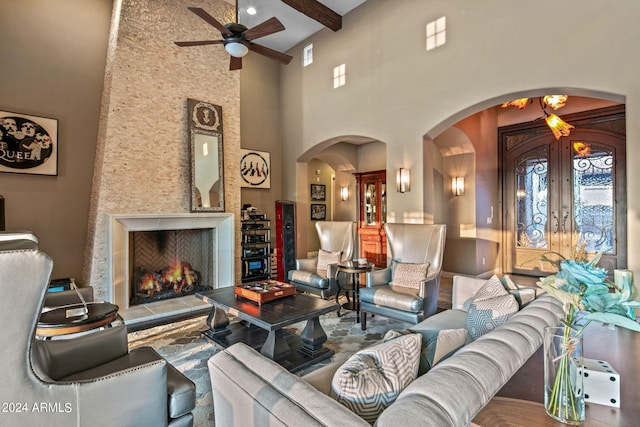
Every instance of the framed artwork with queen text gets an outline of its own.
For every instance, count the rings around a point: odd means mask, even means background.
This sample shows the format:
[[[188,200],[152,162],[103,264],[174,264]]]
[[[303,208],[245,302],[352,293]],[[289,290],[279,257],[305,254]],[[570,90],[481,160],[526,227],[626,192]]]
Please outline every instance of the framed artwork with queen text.
[[[0,172],[43,175],[57,175],[57,160],[58,146],[57,133],[58,121],[54,119],[4,111],[0,111]]]

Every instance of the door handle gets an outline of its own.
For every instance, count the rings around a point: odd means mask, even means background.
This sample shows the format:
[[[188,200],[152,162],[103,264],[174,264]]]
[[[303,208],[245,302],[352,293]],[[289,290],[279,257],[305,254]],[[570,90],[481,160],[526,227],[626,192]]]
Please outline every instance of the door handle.
[[[552,211],[552,217],[555,221],[555,229],[553,232],[554,234],[558,232],[559,224],[559,220],[557,214],[558,213],[554,211],[553,213]]]
[[[562,232],[566,234],[566,221],[569,215],[569,212],[567,211],[565,211],[563,216],[562,231]]]

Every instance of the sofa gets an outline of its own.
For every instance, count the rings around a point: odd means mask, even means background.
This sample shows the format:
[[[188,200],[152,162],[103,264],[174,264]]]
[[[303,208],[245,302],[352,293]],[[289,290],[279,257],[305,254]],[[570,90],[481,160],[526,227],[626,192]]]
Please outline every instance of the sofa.
[[[508,289],[518,301],[520,309],[506,319],[505,323],[474,340],[468,340],[462,347],[443,357],[430,370],[413,380],[379,416],[375,422],[376,426],[466,426],[542,344],[544,327],[557,325],[563,313],[562,305],[549,295],[538,295],[534,288]],[[371,424],[330,396],[332,379],[345,360],[339,360],[301,377],[288,372],[280,365],[266,358],[245,344],[236,344],[210,357],[208,362],[213,394],[216,427],[249,425],[262,426],[304,425],[345,426],[366,426]],[[423,335],[423,344],[427,337],[442,328],[450,329],[464,327],[474,299],[487,280],[457,276],[454,280],[452,308],[425,319],[410,329]]]

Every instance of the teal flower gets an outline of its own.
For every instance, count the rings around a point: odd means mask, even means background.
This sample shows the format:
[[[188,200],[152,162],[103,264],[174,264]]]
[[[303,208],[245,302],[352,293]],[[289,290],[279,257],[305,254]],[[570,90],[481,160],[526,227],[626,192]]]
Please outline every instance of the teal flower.
[[[565,309],[565,316],[563,323],[577,329],[577,325],[582,324],[581,328],[586,327],[590,321],[594,320],[619,326],[636,331],[640,331],[640,325],[636,320],[635,310],[640,308],[640,302],[634,301],[635,290],[631,281],[621,283],[619,286],[607,280],[607,270],[595,266],[603,253],[598,253],[591,262],[568,259],[563,259],[555,264],[559,270],[556,274],[542,278],[537,285],[562,303]],[[545,254],[542,259],[549,261]]]
[[[572,260],[563,260],[560,264],[561,273],[570,275],[579,283],[588,285],[595,284],[603,284],[607,276],[607,272],[605,269],[596,267],[590,263],[579,262]]]

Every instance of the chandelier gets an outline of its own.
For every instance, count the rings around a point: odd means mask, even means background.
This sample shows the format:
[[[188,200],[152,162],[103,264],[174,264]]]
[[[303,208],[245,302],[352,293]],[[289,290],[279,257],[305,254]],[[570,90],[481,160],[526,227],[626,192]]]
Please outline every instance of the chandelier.
[[[568,96],[566,95],[548,95],[539,98],[540,107],[544,115],[545,122],[552,132],[557,140],[564,136],[569,136],[570,130],[575,127],[566,122],[555,114],[547,112],[545,108],[549,107],[555,110],[565,106]],[[530,103],[534,101],[529,98],[522,98],[507,102],[502,104],[502,109],[513,105],[519,109],[523,109]]]

